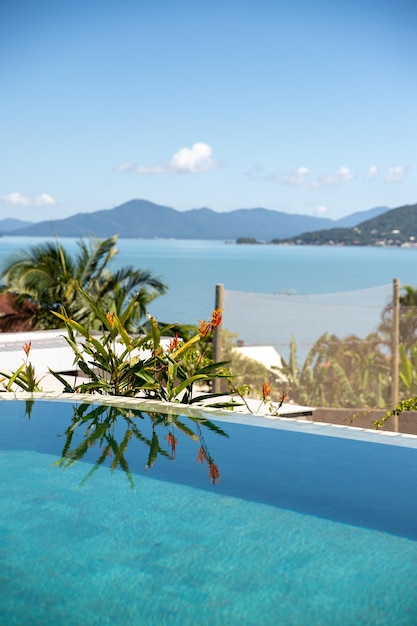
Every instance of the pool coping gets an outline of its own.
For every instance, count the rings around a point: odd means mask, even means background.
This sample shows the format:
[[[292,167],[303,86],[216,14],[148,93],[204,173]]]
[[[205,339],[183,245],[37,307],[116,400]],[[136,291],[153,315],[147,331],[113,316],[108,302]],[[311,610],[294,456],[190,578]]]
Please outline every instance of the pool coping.
[[[417,449],[417,435],[405,433],[369,429],[360,427],[307,420],[299,417],[270,417],[243,413],[197,405],[193,406],[177,403],[173,403],[142,398],[91,394],[51,392],[28,392],[0,392],[0,401],[34,401],[38,400],[49,401],[60,401],[92,404],[98,403],[110,406],[117,406],[139,410],[149,410],[176,415],[182,415],[190,417],[212,419],[223,422],[300,432],[319,435],[357,440],[369,442],[413,448]]]

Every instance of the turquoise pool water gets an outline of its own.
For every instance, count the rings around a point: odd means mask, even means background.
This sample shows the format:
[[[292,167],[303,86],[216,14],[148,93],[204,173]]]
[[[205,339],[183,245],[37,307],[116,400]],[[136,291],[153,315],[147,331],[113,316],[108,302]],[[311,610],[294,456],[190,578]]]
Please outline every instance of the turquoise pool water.
[[[140,412],[117,415],[114,409],[85,408],[65,402],[35,402],[29,419],[23,402],[0,401],[0,625],[154,624],[353,625],[363,624],[416,625],[417,599],[415,576],[417,569],[417,452],[416,440],[375,435],[371,441],[315,434],[316,428],[260,419],[263,428],[216,420],[201,424],[189,417]],[[67,467],[56,465],[64,452]],[[174,452],[168,433],[177,439]]]

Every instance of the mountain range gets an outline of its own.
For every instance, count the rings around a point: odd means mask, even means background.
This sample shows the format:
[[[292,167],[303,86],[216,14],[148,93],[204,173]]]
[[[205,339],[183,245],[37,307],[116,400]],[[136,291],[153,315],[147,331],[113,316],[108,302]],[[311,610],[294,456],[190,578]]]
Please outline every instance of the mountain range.
[[[169,207],[138,199],[129,201],[112,209],[105,209],[89,213],[79,213],[66,218],[34,223],[26,223],[11,219],[0,220],[0,234],[11,236],[23,236],[44,237],[48,236],[69,237],[89,237],[106,238],[116,234],[123,238],[157,238],[235,240],[239,238],[250,237],[262,241],[270,241],[274,238],[291,238],[307,231],[311,232],[332,228],[346,228],[353,227],[364,221],[389,211],[389,207],[377,207],[364,211],[354,213],[338,220],[297,214],[293,214],[262,208],[239,209],[228,212],[219,213],[207,208],[179,211]]]

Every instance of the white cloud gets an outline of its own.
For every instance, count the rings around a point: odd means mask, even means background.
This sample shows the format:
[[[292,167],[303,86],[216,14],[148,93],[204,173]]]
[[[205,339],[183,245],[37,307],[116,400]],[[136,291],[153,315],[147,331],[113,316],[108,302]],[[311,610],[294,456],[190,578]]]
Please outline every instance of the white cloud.
[[[116,169],[119,171],[129,171],[134,170],[137,166],[134,164],[130,162],[128,162],[118,165]]]
[[[378,171],[378,167],[373,165],[369,167],[366,176],[366,178],[371,179],[375,178],[377,176],[379,169]]]
[[[219,168],[219,162],[212,157],[212,149],[210,145],[202,142],[194,143],[191,148],[183,147],[174,154],[169,162],[150,166],[143,166],[127,162],[116,167],[120,171],[130,171],[141,174],[187,173],[196,174]]]
[[[398,166],[392,166],[388,168],[388,171],[384,178],[385,181],[390,183],[394,182],[398,182],[402,181],[405,177],[405,168],[402,164]]]
[[[314,180],[308,180],[311,170],[305,166],[300,166],[295,170],[286,174],[268,173],[261,165],[257,165],[243,173],[248,178],[254,180],[263,180],[282,183],[288,185],[303,187],[321,188],[339,185],[345,183],[350,182],[357,178],[357,173],[353,171],[346,166],[341,166],[338,170],[322,176]],[[406,173],[405,166],[401,165],[389,167],[384,179],[385,182],[394,183],[404,180]],[[375,165],[370,165],[364,175],[369,180],[376,179],[380,173],[379,167]],[[121,169],[125,166],[120,166]]]
[[[267,173],[264,167],[257,165],[243,173],[244,175],[251,179],[258,180],[266,180],[294,186],[304,186],[308,184],[305,178],[310,172],[309,168],[302,166],[299,167],[295,170],[286,174],[282,175],[274,173]]]
[[[117,166],[116,169],[119,171],[128,171],[141,174],[147,174],[164,173],[169,172],[168,165],[151,166],[149,167],[140,166],[134,163],[130,162],[126,162]]]
[[[337,171],[323,176],[318,179],[312,183],[312,187],[317,187],[332,186],[340,184],[344,182],[349,182],[355,178],[356,174],[349,169],[349,168],[345,166],[341,166]]]
[[[30,199],[18,192],[14,192],[7,195],[0,195],[0,202],[10,206],[30,206]]]
[[[317,206],[314,212],[316,216],[321,216],[328,212],[328,208],[327,207],[323,205],[318,205],[320,206]]]
[[[187,148],[182,148],[172,157],[171,164],[172,168],[177,171],[196,173],[204,172],[218,167],[218,163],[212,158],[212,148],[207,144],[199,142],[193,145],[191,149]]]
[[[52,206],[56,205],[56,202],[54,198],[50,195],[46,193],[41,194],[35,198],[35,206],[39,207],[48,206]]]
[[[309,173],[309,168],[302,166],[287,175],[275,177],[277,178],[275,179],[282,183],[294,186],[301,186],[306,185],[305,178]]]
[[[352,171],[346,166],[341,166],[337,171],[323,176],[315,180],[307,180],[311,170],[306,166],[300,166],[295,170],[284,175],[280,174],[266,174],[264,168],[256,166],[244,174],[252,179],[260,179],[267,180],[293,186],[302,187],[309,187],[318,188],[337,185],[351,181],[356,178],[356,173]],[[378,169],[373,167],[368,169],[372,172]]]
[[[43,193],[38,196],[33,200],[26,196],[18,192],[14,192],[6,195],[0,195],[0,202],[9,206],[22,207],[29,207],[33,206],[37,207],[52,206],[56,205],[55,199],[49,194]]]

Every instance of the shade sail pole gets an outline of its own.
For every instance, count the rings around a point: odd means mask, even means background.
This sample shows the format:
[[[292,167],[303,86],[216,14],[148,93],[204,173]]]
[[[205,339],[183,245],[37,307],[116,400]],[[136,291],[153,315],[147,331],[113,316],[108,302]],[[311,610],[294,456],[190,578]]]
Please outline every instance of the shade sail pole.
[[[399,290],[399,279],[393,279],[393,303],[392,326],[391,360],[391,405],[393,409],[398,403],[399,364],[399,327],[400,313]],[[394,416],[394,429],[397,433],[399,429],[398,416]]]
[[[222,345],[221,340],[222,324],[221,324],[215,328],[213,334],[213,359],[216,363],[222,360]],[[224,284],[217,284],[215,291],[215,309],[224,309]],[[213,382],[213,392],[218,394],[221,390],[222,379],[214,379]]]

